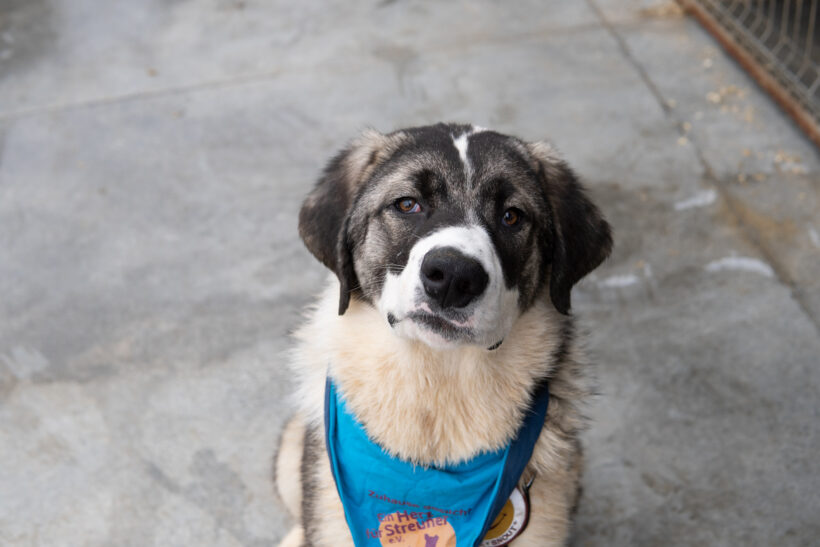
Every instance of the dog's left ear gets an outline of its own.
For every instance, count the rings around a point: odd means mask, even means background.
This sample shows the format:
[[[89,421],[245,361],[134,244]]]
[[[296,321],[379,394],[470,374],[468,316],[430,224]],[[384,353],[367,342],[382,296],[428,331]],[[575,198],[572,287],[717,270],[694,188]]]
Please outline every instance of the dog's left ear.
[[[552,243],[550,261],[550,297],[557,310],[564,315],[568,314],[571,306],[570,292],[573,286],[602,262],[610,254],[612,247],[611,229],[599,210],[586,195],[585,190],[573,172],[548,143],[539,142],[529,145],[530,152],[536,158],[543,181],[548,202],[552,210]]]
[[[303,203],[299,216],[299,233],[309,251],[327,267],[337,275],[340,283],[339,315],[343,314],[349,305],[350,295],[359,285],[353,264],[352,245],[347,235],[351,208],[359,191],[378,165],[392,154],[405,136],[401,132],[384,135],[374,130],[366,130],[328,163],[319,181]]]

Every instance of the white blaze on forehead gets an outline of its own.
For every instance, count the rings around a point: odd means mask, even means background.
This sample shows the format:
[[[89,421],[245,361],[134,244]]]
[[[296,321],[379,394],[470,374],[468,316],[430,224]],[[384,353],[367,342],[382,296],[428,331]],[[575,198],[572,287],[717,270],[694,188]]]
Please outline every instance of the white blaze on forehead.
[[[464,173],[469,181],[472,177],[472,172],[473,174],[472,166],[468,158],[467,153],[469,142],[468,140],[471,132],[466,132],[457,137],[453,136],[453,142],[455,147],[459,153],[459,156],[464,166]]]

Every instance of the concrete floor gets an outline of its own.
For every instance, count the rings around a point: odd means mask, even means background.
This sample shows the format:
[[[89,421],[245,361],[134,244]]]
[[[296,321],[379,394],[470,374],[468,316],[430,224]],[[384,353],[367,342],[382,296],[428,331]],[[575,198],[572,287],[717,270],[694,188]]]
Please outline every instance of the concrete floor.
[[[551,138],[584,178],[616,230],[616,252],[606,264],[576,289],[574,304],[588,331],[603,394],[592,405],[584,495],[573,545],[809,545],[820,531],[820,156],[798,130],[693,21],[675,14],[665,2],[616,0],[501,2],[182,0],[173,1],[0,0],[0,545],[271,545],[289,526],[269,482],[270,458],[284,418],[289,387],[283,366],[288,332],[326,274],[297,240],[298,205],[328,157],[366,124],[384,130],[442,120],[469,121],[532,139]]]

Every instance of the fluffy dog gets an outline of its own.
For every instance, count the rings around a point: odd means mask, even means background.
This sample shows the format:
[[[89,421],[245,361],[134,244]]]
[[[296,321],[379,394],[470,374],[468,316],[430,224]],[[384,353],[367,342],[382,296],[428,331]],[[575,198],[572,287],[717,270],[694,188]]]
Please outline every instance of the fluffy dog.
[[[329,375],[369,437],[394,457],[423,467],[456,463],[506,446],[517,433],[537,383],[548,380],[550,395],[548,415],[520,483],[529,485],[530,513],[527,528],[511,543],[517,547],[565,544],[579,493],[581,447],[578,436],[585,423],[579,406],[589,394],[584,362],[577,349],[569,299],[572,286],[609,256],[612,243],[609,227],[574,175],[547,143],[531,143],[470,125],[440,124],[383,134],[368,130],[334,158],[300,209],[299,232],[310,252],[335,274],[296,335],[297,345],[290,363],[296,386],[297,413],[284,428],[275,465],[277,490],[297,523],[281,545],[353,546],[326,452],[323,421],[326,379]]]

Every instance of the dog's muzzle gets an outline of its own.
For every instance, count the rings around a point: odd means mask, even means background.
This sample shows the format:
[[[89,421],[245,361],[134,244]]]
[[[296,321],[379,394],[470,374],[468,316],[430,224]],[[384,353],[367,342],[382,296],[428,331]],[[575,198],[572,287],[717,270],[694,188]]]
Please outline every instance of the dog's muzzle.
[[[425,292],[430,299],[438,304],[442,310],[464,308],[483,293],[488,285],[489,277],[480,262],[473,258],[466,256],[454,247],[443,247],[430,250],[423,259],[420,270],[421,281]]]

